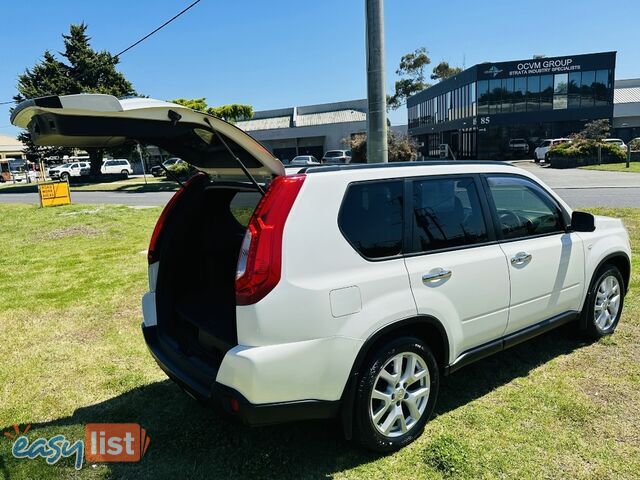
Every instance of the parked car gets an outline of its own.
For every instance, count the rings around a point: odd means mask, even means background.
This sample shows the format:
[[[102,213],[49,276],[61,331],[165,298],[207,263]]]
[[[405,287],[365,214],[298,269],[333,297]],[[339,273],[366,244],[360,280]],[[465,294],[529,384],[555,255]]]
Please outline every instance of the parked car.
[[[170,167],[184,162],[183,160],[177,157],[173,157],[164,161],[162,164],[165,168],[164,169],[159,165],[155,165],[151,167],[150,171],[153,176],[157,177],[165,175],[165,169],[168,169]]]
[[[551,147],[560,144],[571,142],[571,139],[567,138],[559,138],[555,139],[548,139],[542,140],[540,144],[534,151],[534,160],[536,163],[545,161],[547,153]]]
[[[104,161],[101,167],[101,173],[106,174],[121,174],[127,179],[129,175],[133,174],[133,170],[128,160],[126,159],[109,159]]]
[[[325,153],[321,160],[322,163],[335,164],[341,164],[350,163],[352,158],[352,152],[349,150],[330,150]]]
[[[297,156],[291,161],[289,165],[294,166],[316,165],[320,165],[320,163],[314,156],[310,155],[304,155],[300,156]]]
[[[48,176],[53,180],[61,180],[65,181],[72,177],[78,177],[88,173],[86,169],[90,169],[90,162],[73,162],[51,167],[48,171]]]
[[[232,417],[252,425],[340,416],[345,435],[376,451],[393,451],[419,437],[436,404],[441,376],[570,321],[576,330],[597,338],[612,334],[618,324],[629,284],[631,255],[628,234],[620,220],[571,210],[561,198],[529,172],[501,162],[418,162],[310,167],[302,174],[286,176],[283,165],[248,134],[212,116],[150,99],[120,100],[89,95],[68,104],[73,108],[67,114],[65,96],[39,107],[37,101],[18,104],[11,116],[16,126],[42,125],[30,134],[38,146],[61,141],[58,130],[49,130],[39,115],[65,124],[65,135],[85,135],[84,141],[98,147],[118,134],[124,142],[143,134],[145,140],[177,154],[202,171],[185,183],[164,208],[152,235],[148,251],[149,291],[142,297],[143,334],[152,356],[169,377],[194,398],[222,408]],[[230,206],[235,196],[253,192],[263,196],[246,227],[235,219]],[[249,181],[211,181],[225,172],[239,177],[245,171]],[[239,162],[230,162],[231,145]],[[255,179],[274,177],[267,185]],[[129,137],[121,126],[132,128]]]
[[[614,138],[608,138],[603,140],[603,143],[616,145],[623,149],[626,153],[627,147],[623,140],[622,139]]]
[[[529,144],[525,139],[521,138],[509,139],[509,150],[513,153],[518,153],[525,154],[529,152]]]

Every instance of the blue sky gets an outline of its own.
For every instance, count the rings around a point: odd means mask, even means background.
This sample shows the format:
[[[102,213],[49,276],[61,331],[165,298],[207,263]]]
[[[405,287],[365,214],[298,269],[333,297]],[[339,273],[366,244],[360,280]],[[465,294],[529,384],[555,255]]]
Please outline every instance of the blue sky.
[[[203,0],[196,7],[145,42],[123,55],[120,67],[139,92],[155,98],[206,97],[209,104],[248,103],[258,110],[366,97],[364,30],[364,0],[240,0]],[[437,0],[386,0],[386,46],[388,91],[392,92],[398,60],[403,54],[421,46],[428,47],[433,64],[445,59],[455,65],[526,58],[538,53],[551,56],[614,50],[618,52],[616,78],[640,77],[640,35],[638,31],[640,4],[637,0],[617,1],[588,0],[564,2],[540,0],[534,2]],[[61,33],[68,31],[69,24],[83,21],[88,24],[93,47],[118,52],[184,8],[191,0],[127,0],[92,1],[8,0],[3,5],[3,25],[0,31],[0,101],[10,100],[14,94],[17,75],[40,59],[45,48],[58,52],[62,47]],[[18,131],[9,125],[8,106],[0,106],[0,134],[14,134]],[[406,123],[406,111],[402,109],[391,114],[393,124]]]

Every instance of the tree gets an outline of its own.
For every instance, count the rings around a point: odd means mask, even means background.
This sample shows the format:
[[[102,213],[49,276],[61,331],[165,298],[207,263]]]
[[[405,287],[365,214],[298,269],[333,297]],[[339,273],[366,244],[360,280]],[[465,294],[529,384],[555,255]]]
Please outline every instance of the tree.
[[[418,156],[418,152],[417,145],[413,139],[407,135],[401,135],[389,130],[387,138],[388,144],[388,157],[390,162],[409,161],[415,161]],[[366,134],[358,134],[342,141],[352,152],[352,161],[355,163],[367,163],[367,138]]]
[[[431,63],[426,48],[422,47],[412,52],[402,56],[400,62],[398,70],[396,70],[396,74],[401,77],[395,84],[395,93],[387,98],[387,102],[388,108],[395,110],[402,106],[410,96],[431,86],[425,82],[424,68]]]
[[[441,81],[445,79],[449,78],[462,72],[462,68],[458,67],[451,67],[448,62],[442,60],[437,66],[433,68],[432,72],[431,79]]]
[[[191,109],[207,113],[232,123],[245,119],[249,119],[253,117],[253,107],[248,105],[238,104],[232,104],[215,107],[207,107],[206,98],[202,98],[190,99],[178,98],[180,99],[171,100],[171,102],[179,104]]]
[[[574,138],[594,141],[598,143],[610,136],[610,123],[608,119],[599,119],[586,123],[582,131],[575,135]]]
[[[64,50],[61,54],[64,60],[59,60],[48,49],[44,52],[42,60],[19,76],[17,86],[18,94],[13,97],[16,102],[31,98],[52,95],[65,95],[83,93],[97,93],[113,95],[117,97],[137,95],[132,85],[115,67],[119,61],[117,57],[106,51],[94,51],[90,45],[91,38],[87,34],[87,24],[71,24],[69,34],[63,34]],[[52,153],[54,149],[38,147],[34,145],[27,131],[19,137],[27,147],[27,152],[32,155],[39,156]],[[88,150],[91,160],[91,174],[96,175],[100,173],[103,151],[100,149],[92,148]]]

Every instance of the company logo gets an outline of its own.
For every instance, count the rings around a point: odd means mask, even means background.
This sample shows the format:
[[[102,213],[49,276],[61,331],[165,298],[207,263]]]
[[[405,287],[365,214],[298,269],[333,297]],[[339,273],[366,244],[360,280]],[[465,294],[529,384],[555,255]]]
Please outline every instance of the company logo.
[[[87,462],[136,462],[140,461],[148,449],[150,438],[139,424],[131,423],[127,424],[86,424],[85,429],[85,440],[68,441],[64,435],[56,435],[50,438],[38,438],[32,441],[26,436],[31,426],[27,425],[24,431],[20,432],[18,425],[13,425],[14,433],[4,432],[5,436],[13,441],[12,453],[15,458],[28,459],[44,458],[49,465],[54,465],[62,458],[75,457],[74,465],[76,470],[80,470],[86,457]]]
[[[90,462],[137,462],[141,460],[149,445],[151,439],[147,435],[145,430],[138,424],[133,423],[127,424],[110,424],[87,424],[85,428],[86,460]]]
[[[500,73],[504,71],[495,66],[492,66],[492,67],[485,71],[483,72],[488,75],[492,75],[494,78]]]

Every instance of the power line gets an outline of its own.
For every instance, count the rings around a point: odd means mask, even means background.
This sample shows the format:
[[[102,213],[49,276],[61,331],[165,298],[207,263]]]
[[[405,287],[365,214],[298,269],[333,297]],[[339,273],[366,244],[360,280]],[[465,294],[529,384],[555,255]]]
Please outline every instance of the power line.
[[[118,58],[123,54],[130,50],[145,40],[150,37],[185,13],[201,1],[202,0],[196,0],[181,11],[168,20],[148,34],[143,37],[120,52],[113,57]],[[0,105],[14,104],[17,101],[7,101],[5,102],[0,102]]]
[[[122,51],[115,55],[115,59],[119,57],[123,54],[136,46],[160,30],[166,26],[185,13],[201,1],[202,0],[196,0],[177,14],[158,27],[154,30],[131,45]]]

